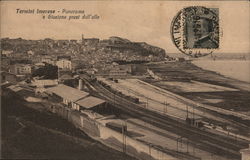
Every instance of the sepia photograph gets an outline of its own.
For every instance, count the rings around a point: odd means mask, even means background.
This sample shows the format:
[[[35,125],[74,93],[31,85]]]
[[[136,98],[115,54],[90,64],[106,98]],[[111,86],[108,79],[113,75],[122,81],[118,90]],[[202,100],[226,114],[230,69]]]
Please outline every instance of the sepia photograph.
[[[52,159],[65,160],[221,160],[250,160],[250,2],[246,0],[132,0],[128,1],[122,0],[50,0],[46,1],[38,0],[0,0],[0,10],[1,96],[0,157],[4,160],[9,159],[48,160]]]

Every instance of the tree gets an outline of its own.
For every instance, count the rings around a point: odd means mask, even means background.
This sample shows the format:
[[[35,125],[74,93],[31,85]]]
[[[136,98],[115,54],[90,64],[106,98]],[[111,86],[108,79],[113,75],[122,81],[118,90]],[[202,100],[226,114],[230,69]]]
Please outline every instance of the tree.
[[[46,64],[46,65],[40,68],[39,68],[33,72],[32,77],[39,76],[39,77],[43,77],[45,79],[57,79],[58,77],[58,67],[50,64]]]

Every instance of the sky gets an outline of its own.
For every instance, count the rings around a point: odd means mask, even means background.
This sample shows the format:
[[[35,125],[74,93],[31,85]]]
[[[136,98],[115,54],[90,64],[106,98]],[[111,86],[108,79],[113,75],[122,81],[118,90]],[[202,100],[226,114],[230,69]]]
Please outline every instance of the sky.
[[[111,36],[117,36],[129,39],[129,40],[139,42],[145,42],[165,49],[169,53],[180,53],[173,43],[171,37],[170,30],[172,21],[175,16],[182,8],[190,6],[204,6],[208,8],[219,8],[220,27],[221,31],[220,44],[220,48],[214,53],[235,53],[244,54],[250,52],[250,31],[249,1],[225,1],[221,2],[215,1],[202,1],[204,2],[190,1],[46,1],[1,1],[1,38],[8,37],[12,38],[37,39],[51,38],[56,39],[81,39],[82,34],[87,38],[94,38],[106,39]],[[97,14],[101,17],[97,20],[89,20],[85,19],[75,20],[60,20],[42,19],[42,15],[36,14],[16,14],[16,8],[25,9],[54,9],[58,11],[62,9],[75,10],[85,10],[86,13]]]

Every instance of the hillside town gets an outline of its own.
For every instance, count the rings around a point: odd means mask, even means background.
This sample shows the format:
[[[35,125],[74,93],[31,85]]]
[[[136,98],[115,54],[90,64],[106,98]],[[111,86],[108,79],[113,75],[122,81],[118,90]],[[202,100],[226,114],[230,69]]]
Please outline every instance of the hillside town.
[[[59,73],[54,75],[59,75],[63,79],[68,79],[72,78],[73,74],[79,71],[86,71],[90,73],[107,74],[123,74],[128,71],[125,69],[118,70],[112,66],[121,63],[125,64],[132,63],[139,63],[152,61],[156,62],[166,59],[164,58],[171,59],[170,57],[166,57],[165,50],[147,44],[143,42],[131,42],[128,40],[117,37],[111,37],[106,40],[101,40],[97,38],[86,38],[82,35],[82,40],[54,40],[47,38],[43,40],[25,40],[20,38],[16,39],[11,39],[7,38],[1,39],[1,63],[2,61],[1,70],[10,77],[14,75],[23,80],[31,75],[37,70],[46,66],[57,66]]]

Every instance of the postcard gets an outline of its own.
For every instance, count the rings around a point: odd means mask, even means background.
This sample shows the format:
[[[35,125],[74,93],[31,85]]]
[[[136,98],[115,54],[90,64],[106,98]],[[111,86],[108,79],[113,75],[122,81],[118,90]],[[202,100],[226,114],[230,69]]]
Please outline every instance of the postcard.
[[[25,1],[11,0],[2,0],[1,5],[0,24],[1,48],[1,159],[73,159],[96,160],[250,160],[250,20],[250,2],[245,0],[223,0],[219,1],[185,0],[119,0],[53,1],[29,0]]]

